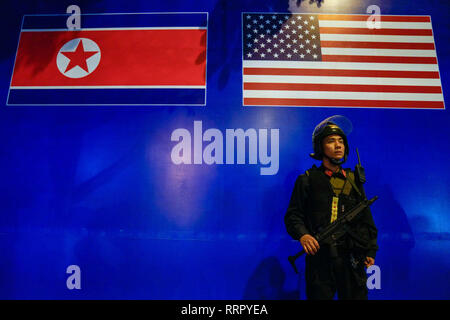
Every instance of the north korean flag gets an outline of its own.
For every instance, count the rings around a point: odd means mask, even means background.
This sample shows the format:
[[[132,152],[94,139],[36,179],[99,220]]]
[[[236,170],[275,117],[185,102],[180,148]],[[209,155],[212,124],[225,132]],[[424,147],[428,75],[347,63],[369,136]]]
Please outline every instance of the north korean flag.
[[[207,38],[207,13],[140,13],[136,14],[81,14],[81,29],[72,31],[66,28],[67,15],[24,15],[7,103],[9,105],[206,105],[206,60]]]

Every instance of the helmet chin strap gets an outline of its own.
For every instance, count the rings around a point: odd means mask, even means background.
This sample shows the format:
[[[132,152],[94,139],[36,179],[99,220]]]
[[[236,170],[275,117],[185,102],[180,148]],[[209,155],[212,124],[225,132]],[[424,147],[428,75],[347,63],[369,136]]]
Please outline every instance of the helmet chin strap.
[[[329,159],[329,160],[332,164],[340,166],[341,165],[345,163],[347,157],[345,155],[342,159],[338,160],[340,159],[331,158],[325,155],[326,158]]]

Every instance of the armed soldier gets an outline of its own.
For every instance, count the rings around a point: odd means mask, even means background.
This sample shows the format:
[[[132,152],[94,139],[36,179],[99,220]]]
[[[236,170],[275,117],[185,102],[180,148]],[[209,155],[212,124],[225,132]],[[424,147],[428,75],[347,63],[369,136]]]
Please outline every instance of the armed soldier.
[[[377,236],[377,230],[368,206],[341,230],[329,237],[335,240],[320,244],[314,236],[328,227],[347,211],[353,208],[366,199],[362,184],[365,180],[362,170],[353,171],[349,169],[343,169],[342,165],[347,159],[349,152],[349,147],[346,134],[341,128],[345,125],[352,127],[350,121],[343,116],[333,116],[322,121],[315,129],[313,133],[313,148],[314,152],[311,157],[322,162],[320,167],[314,166],[297,178],[288,209],[285,215],[285,223],[287,230],[292,239],[299,240],[306,254],[306,294],[308,299],[332,299],[337,291],[338,299],[367,299],[366,274],[364,267],[368,267],[374,264],[376,252],[378,248],[376,240]]]

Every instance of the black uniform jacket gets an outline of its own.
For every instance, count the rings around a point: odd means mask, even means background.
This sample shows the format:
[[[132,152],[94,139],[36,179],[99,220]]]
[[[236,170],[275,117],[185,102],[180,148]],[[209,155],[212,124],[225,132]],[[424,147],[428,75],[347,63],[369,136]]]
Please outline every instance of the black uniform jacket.
[[[286,214],[284,219],[287,231],[293,239],[298,240],[305,234],[313,235],[320,231],[320,229],[331,223],[331,209],[333,198],[336,195],[331,185],[330,181],[331,177],[325,173],[326,169],[322,166],[318,168],[314,166],[296,179],[295,185]],[[357,248],[360,253],[374,258],[378,249],[377,242],[377,230],[369,207],[356,218],[352,221],[351,228],[353,234],[367,244],[363,247],[359,246],[357,242],[351,240],[351,237],[344,237],[345,245],[352,248]],[[360,190],[356,191],[352,186],[350,193],[346,195],[342,193],[338,196],[338,214],[349,210],[361,201],[363,197]],[[338,175],[339,178],[346,179],[354,178],[354,172],[350,169],[344,169],[345,173],[333,173],[333,175]],[[358,189],[358,184],[354,184]]]

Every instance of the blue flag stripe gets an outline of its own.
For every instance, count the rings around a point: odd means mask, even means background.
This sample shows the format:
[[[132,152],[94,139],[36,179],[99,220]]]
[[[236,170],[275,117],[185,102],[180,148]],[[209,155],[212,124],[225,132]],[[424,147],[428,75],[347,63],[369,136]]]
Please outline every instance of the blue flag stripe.
[[[138,13],[136,14],[81,14],[81,28],[112,28],[167,27],[207,27],[207,13]],[[61,15],[28,15],[24,16],[22,30],[35,29],[67,29],[66,22],[69,14]]]
[[[24,89],[11,89],[8,98],[8,105],[131,105],[135,104],[142,105],[206,105],[206,89],[172,89],[62,89],[52,90],[50,95],[48,89],[36,89],[30,90]]]

